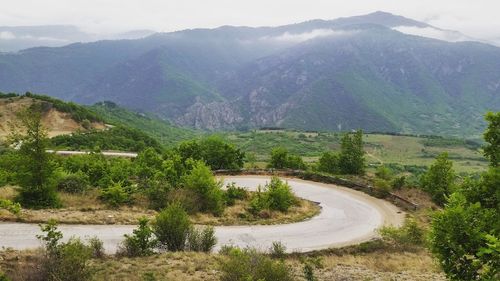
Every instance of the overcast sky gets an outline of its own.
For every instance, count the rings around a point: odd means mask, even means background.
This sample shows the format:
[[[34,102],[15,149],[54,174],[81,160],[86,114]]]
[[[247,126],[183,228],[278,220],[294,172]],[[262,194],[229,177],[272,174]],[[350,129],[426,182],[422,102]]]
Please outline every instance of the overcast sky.
[[[489,40],[500,40],[500,0],[0,0],[0,26],[11,25],[27,25],[70,24],[78,26],[86,31],[96,33],[108,33],[125,31],[135,29],[151,29],[157,31],[173,31],[181,29],[200,27],[215,27],[223,25],[272,26],[299,22],[312,19],[331,19],[363,14],[381,10],[423,21],[441,28],[457,30],[473,37]]]

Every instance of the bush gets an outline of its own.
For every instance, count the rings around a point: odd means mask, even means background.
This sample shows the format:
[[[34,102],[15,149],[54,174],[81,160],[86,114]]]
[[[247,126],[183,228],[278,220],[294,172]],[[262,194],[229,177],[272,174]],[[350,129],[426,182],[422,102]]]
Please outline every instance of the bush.
[[[220,215],[224,210],[224,195],[221,188],[222,182],[217,181],[209,167],[205,165],[202,161],[196,161],[191,171],[183,177],[183,184],[185,188],[192,190],[199,195],[201,211],[208,211],[216,215]]]
[[[328,151],[323,153],[319,160],[317,167],[318,171],[332,174],[336,174],[340,172],[339,163],[339,155],[333,152]]]
[[[421,178],[421,185],[422,189],[430,194],[432,198],[435,203],[442,206],[446,202],[446,198],[450,195],[454,188],[455,184],[455,174],[453,168],[453,164],[448,158],[448,153],[442,153],[437,157],[435,162],[431,166],[427,172]]]
[[[103,243],[104,242],[97,237],[95,236],[93,237],[92,237],[88,240],[89,246],[90,250],[91,249],[93,259],[94,258],[104,258],[105,254]]]
[[[272,245],[269,250],[271,257],[281,259],[285,257],[286,253],[286,246],[282,243],[278,241],[274,241],[272,244]]]
[[[401,176],[393,179],[391,183],[392,188],[397,190],[402,188],[406,185],[407,181],[406,176]]]
[[[171,251],[181,251],[185,249],[187,239],[192,227],[191,223],[187,214],[180,204],[176,203],[171,203],[164,210],[157,215],[153,225],[153,231],[157,238],[158,239],[159,247]]]
[[[41,279],[51,281],[81,281],[90,280],[92,276],[92,272],[89,266],[89,262],[92,256],[92,249],[88,246],[81,242],[81,240],[76,238],[71,238],[67,243],[60,243],[60,241],[63,237],[61,232],[57,230],[57,224],[53,221],[49,221],[49,223],[42,226],[42,231],[46,234],[37,236],[41,240],[45,243],[44,249],[45,255],[40,268],[40,272],[38,275]]]
[[[296,199],[288,183],[284,182],[278,177],[272,177],[271,182],[266,185],[267,190],[266,195],[270,209],[285,212],[294,204],[296,203]]]
[[[307,167],[300,156],[294,155],[289,154],[287,149],[283,147],[277,147],[272,149],[271,154],[270,161],[268,166],[269,168],[284,169],[286,168],[291,169],[300,169],[305,170]]]
[[[384,196],[388,194],[392,191],[392,185],[387,180],[379,179],[375,179],[374,182],[375,187],[382,192],[383,197]]]
[[[88,189],[89,185],[89,179],[87,175],[80,171],[78,171],[78,172],[74,174],[70,174],[60,179],[57,185],[58,190],[61,191],[69,193],[82,193]]]
[[[260,185],[257,191],[253,196],[250,202],[248,210],[251,214],[256,215],[262,211],[262,210],[269,209],[269,201],[265,192],[261,191]]]
[[[154,253],[154,249],[157,245],[157,241],[154,237],[153,231],[148,224],[149,220],[146,218],[139,219],[139,224],[138,228],[134,229],[132,235],[124,235],[125,239],[122,244],[118,251],[118,255],[124,255],[129,257],[133,257],[148,256]]]
[[[221,281],[259,280],[288,281],[293,280],[292,271],[283,261],[276,261],[258,252],[254,249],[246,249],[242,250],[234,247],[229,253],[226,259],[221,260],[220,269],[222,274]]]
[[[388,181],[392,179],[393,175],[393,171],[387,167],[383,165],[382,165],[378,167],[375,173],[376,176],[380,179],[386,180]]]
[[[200,211],[200,206],[199,202],[201,201],[198,194],[193,191],[188,189],[181,188],[179,189],[173,189],[169,191],[167,196],[168,200],[167,205],[174,203],[180,204],[184,209],[184,210],[190,214],[196,213]]]
[[[379,230],[380,235],[382,236],[383,240],[399,247],[412,246],[418,246],[424,244],[424,231],[418,225],[416,221],[412,218],[407,218],[401,228],[389,227],[391,226],[384,227]]]
[[[160,210],[165,208],[168,204],[169,197],[169,193],[172,187],[167,183],[169,182],[154,180],[148,180],[145,187],[146,189],[145,191],[149,201],[149,208],[156,210]]]
[[[243,200],[248,198],[248,192],[245,188],[236,186],[235,183],[232,183],[227,185],[224,195],[225,195],[225,199],[226,205],[230,206],[234,205],[236,200]]]
[[[113,184],[109,187],[101,191],[100,199],[112,207],[116,208],[126,203],[130,203],[132,199],[129,190],[127,190],[123,187],[121,182],[118,182]]]
[[[192,228],[188,236],[188,248],[190,251],[205,252],[211,252],[214,246],[216,245],[217,241],[214,228],[210,226],[205,226],[201,231],[196,228]]]

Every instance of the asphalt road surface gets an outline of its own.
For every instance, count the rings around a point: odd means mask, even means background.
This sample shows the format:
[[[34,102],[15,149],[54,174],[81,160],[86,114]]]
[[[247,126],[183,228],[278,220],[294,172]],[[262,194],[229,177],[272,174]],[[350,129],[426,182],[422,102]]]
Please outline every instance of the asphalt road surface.
[[[332,185],[294,179],[286,179],[297,196],[319,203],[322,209],[320,214],[306,221],[296,223],[277,225],[227,226],[216,227],[216,235],[218,240],[216,251],[222,245],[231,245],[243,247],[251,246],[261,250],[267,250],[274,241],[280,241],[286,246],[288,252],[305,252],[309,251],[355,244],[375,238],[377,234],[376,230],[383,225],[401,225],[404,219],[404,215],[398,208],[386,201],[374,198],[363,193],[348,188]],[[135,226],[128,225],[60,225],[59,229],[63,232],[65,239],[74,236],[85,238],[96,236],[103,241],[106,252],[114,253],[122,240],[124,234],[131,233]],[[13,223],[0,223],[0,247],[11,247],[17,249],[37,248],[40,244],[35,235],[40,234],[39,226],[35,224]],[[269,181],[270,177],[250,176],[231,176],[224,178],[225,182],[235,182],[237,185],[247,187],[252,190]]]

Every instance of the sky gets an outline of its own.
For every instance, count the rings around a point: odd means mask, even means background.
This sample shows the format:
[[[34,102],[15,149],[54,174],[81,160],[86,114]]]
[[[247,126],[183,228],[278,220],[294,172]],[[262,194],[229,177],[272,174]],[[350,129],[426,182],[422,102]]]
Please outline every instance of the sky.
[[[0,26],[64,24],[76,25],[86,32],[105,34],[140,29],[148,29],[165,32],[191,28],[205,27],[210,28],[224,25],[273,26],[300,22],[313,19],[332,19],[370,13],[376,11],[384,11],[425,22],[444,29],[456,30],[475,38],[500,42],[500,0],[328,0],[0,0]]]

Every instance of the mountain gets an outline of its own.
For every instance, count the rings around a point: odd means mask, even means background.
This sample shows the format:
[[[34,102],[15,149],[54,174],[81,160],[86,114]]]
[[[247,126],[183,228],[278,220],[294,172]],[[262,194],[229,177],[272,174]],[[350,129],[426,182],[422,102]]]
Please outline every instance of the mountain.
[[[311,130],[348,130],[360,128],[370,131],[449,135],[465,137],[477,136],[484,128],[482,116],[486,110],[500,110],[500,48],[479,42],[465,41],[470,39],[456,32],[443,30],[421,22],[383,12],[376,12],[367,15],[331,20],[316,20],[276,27],[244,27],[224,26],[214,29],[194,29],[168,33],[158,33],[137,40],[110,40],[52,48],[34,48],[0,56],[0,90],[21,92],[28,91],[42,92],[60,98],[88,104],[108,100],[139,112],[150,113],[179,125],[211,130],[230,129],[242,129],[265,126],[278,126]],[[434,36],[418,36],[430,31],[445,37],[437,41]]]
[[[135,30],[122,33],[102,35],[88,33],[81,31],[78,27],[70,25],[45,25],[43,26],[0,26],[0,52],[14,52],[28,48],[39,47],[57,47],[67,45],[71,43],[82,42],[89,42],[107,39],[135,39],[145,37],[155,32],[148,30]]]

